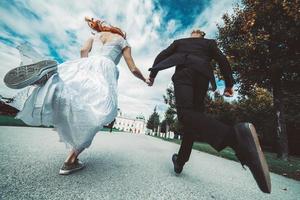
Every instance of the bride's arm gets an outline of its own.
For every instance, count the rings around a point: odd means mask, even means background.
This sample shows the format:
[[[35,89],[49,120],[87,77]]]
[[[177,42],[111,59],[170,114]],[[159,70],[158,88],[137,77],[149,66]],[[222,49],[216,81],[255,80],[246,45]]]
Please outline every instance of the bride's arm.
[[[93,38],[89,38],[84,44],[81,49],[80,52],[81,58],[88,57],[88,54],[91,50],[93,42]]]
[[[141,72],[136,66],[132,57],[131,52],[131,48],[129,47],[125,47],[123,51],[123,56],[126,62],[128,67],[132,73],[133,74],[138,78],[145,82],[146,80],[142,73]]]

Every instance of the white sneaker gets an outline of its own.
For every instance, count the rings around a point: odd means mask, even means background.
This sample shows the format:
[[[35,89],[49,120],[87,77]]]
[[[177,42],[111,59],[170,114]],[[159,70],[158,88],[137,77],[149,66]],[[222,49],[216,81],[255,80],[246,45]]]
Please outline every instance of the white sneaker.
[[[20,89],[33,84],[44,83],[57,71],[57,62],[53,60],[44,60],[33,64],[20,66],[11,70],[6,74],[4,78],[4,82],[9,88],[16,89]]]
[[[59,172],[60,175],[68,175],[84,168],[85,166],[82,162],[77,159],[74,163],[70,164],[66,163],[64,163]]]

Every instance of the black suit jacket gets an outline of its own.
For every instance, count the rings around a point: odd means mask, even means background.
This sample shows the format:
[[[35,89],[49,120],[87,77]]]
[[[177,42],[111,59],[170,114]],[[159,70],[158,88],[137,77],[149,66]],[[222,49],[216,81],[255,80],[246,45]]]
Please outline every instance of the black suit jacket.
[[[227,59],[217,46],[216,40],[201,38],[185,38],[183,39],[176,40],[167,48],[158,54],[154,62],[152,68],[149,69],[150,73],[150,77],[155,78],[158,72],[158,71],[174,66],[177,68],[189,67],[202,74],[210,80],[213,90],[216,90],[216,83],[211,63],[212,59],[216,60],[220,68],[222,74],[225,80],[226,87],[232,87],[234,83],[232,72],[231,68]]]

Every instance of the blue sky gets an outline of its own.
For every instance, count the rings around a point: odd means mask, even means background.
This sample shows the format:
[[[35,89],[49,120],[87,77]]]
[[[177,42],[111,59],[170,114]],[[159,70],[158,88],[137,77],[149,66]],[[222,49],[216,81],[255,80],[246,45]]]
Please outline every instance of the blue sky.
[[[158,9],[162,9],[166,12],[165,13],[163,17],[163,22],[167,23],[168,21],[173,20],[178,20],[179,24],[175,32],[175,33],[179,31],[184,31],[188,26],[193,25],[195,20],[195,16],[197,16],[209,5],[211,1],[209,0],[192,0],[188,1],[184,0],[176,0],[178,1],[170,0],[160,0],[155,3]],[[161,31],[163,31],[163,27],[162,26]],[[200,28],[202,24],[199,24]]]
[[[145,75],[149,75],[147,70],[151,65],[156,55],[175,39],[188,36],[192,28],[199,27],[206,32],[208,38],[214,38],[217,30],[216,23],[222,23],[221,16],[227,12],[231,13],[234,3],[240,1],[224,0],[142,0],[102,0],[68,1],[52,0],[46,1],[24,0],[0,0],[0,44],[1,48],[0,57],[3,63],[0,69],[0,94],[4,95],[13,96],[17,91],[7,88],[2,81],[5,73],[10,69],[17,66],[20,62],[18,53],[15,48],[19,43],[27,42],[42,55],[56,60],[60,63],[69,60],[78,58],[80,46],[92,33],[84,21],[85,15],[104,19],[114,25],[118,26],[127,32],[129,42],[132,47],[132,52],[136,63]],[[129,115],[134,116],[142,113],[147,117],[156,105],[161,113],[166,109],[162,96],[171,82],[170,79],[173,69],[161,72],[157,78],[154,87],[150,88],[132,76],[126,66],[123,59],[118,66],[121,73],[119,81],[119,107]],[[223,83],[219,81],[218,85],[222,89]]]

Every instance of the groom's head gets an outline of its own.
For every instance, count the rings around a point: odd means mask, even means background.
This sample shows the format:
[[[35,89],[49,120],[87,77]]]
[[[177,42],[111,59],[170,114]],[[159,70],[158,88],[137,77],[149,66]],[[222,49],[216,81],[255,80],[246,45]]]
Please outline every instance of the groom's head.
[[[205,36],[205,32],[204,32],[199,29],[193,29],[191,33],[191,37],[196,37],[203,38]]]

